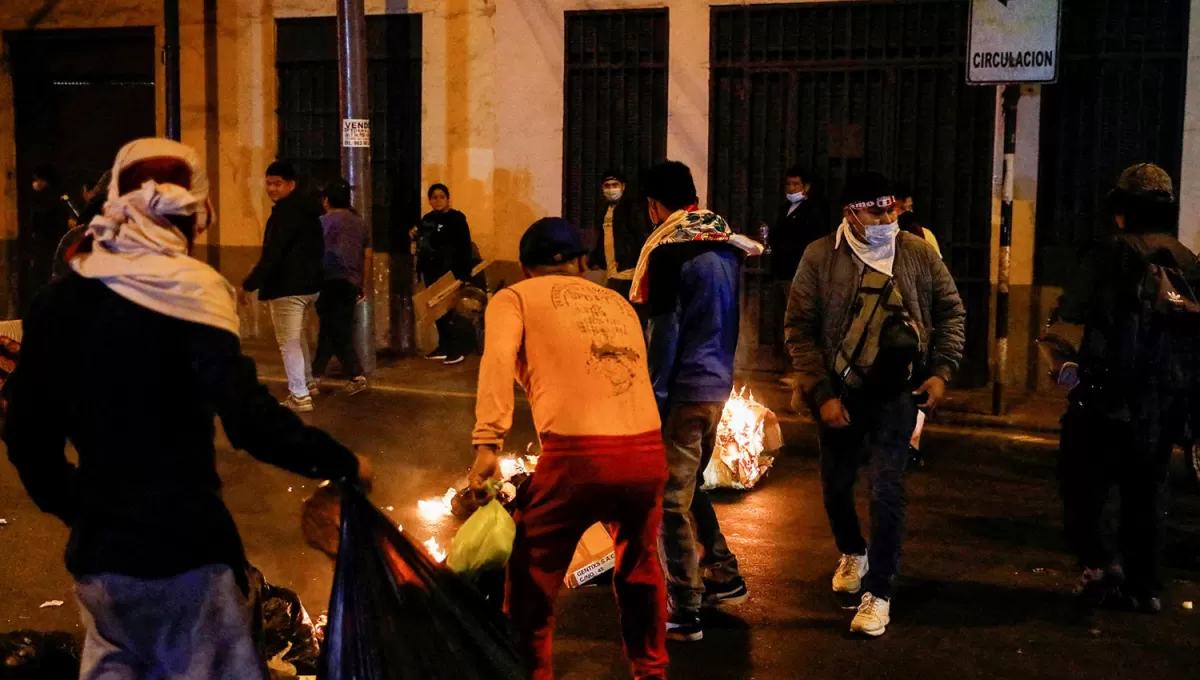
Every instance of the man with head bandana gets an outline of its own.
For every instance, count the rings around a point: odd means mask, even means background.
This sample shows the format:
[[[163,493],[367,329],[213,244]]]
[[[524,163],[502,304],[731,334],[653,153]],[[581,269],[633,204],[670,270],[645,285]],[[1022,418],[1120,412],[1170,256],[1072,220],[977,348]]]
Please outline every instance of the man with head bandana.
[[[205,171],[194,149],[167,139],[140,139],[125,145],[117,155],[103,212],[91,221],[85,238],[68,255],[72,272],[46,287],[35,299],[24,324],[23,352],[3,393],[10,406],[3,436],[10,458],[33,502],[71,527],[65,563],[73,576],[86,630],[81,679],[174,677],[189,680],[261,680],[266,672],[251,635],[245,553],[233,519],[222,500],[214,450],[214,416],[220,416],[230,443],[259,459],[313,479],[369,478],[367,462],[281,406],[257,380],[254,362],[242,354],[234,289],[217,271],[188,255],[196,237],[212,222]],[[79,465],[69,462],[64,451],[68,439],[78,452]],[[120,379],[102,379],[116,369]]]
[[[905,505],[904,473],[919,404],[935,409],[960,362],[964,341],[965,312],[953,279],[933,248],[922,239],[899,230],[892,189],[887,179],[875,172],[851,176],[844,190],[844,218],[836,233],[812,244],[805,252],[793,282],[785,322],[786,340],[803,396],[820,424],[821,470],[824,503],[841,557],[833,582],[834,592],[864,593],[850,630],[872,636],[883,635],[890,620],[890,600],[899,557]],[[853,496],[859,460],[867,460],[872,531],[869,546],[861,533]]]

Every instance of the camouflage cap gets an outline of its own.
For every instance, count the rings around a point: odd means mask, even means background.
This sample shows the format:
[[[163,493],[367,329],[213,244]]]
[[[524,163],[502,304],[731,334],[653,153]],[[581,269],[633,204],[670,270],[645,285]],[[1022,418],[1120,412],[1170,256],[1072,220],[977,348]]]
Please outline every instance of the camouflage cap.
[[[1144,196],[1152,194],[1158,194],[1173,198],[1173,183],[1171,177],[1160,167],[1152,163],[1139,163],[1126,168],[1122,173],[1115,188],[1131,196]]]

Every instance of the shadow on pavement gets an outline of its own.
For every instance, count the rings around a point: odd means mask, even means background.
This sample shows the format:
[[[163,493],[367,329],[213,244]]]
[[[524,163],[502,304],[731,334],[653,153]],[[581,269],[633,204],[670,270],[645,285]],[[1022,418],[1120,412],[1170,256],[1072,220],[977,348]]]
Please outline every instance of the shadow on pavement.
[[[898,594],[896,610],[893,615],[899,615],[913,624],[948,629],[1006,627],[1014,626],[1036,620],[1065,624],[1073,621],[1072,597],[1061,591],[965,581],[941,581],[921,579],[905,579]]]

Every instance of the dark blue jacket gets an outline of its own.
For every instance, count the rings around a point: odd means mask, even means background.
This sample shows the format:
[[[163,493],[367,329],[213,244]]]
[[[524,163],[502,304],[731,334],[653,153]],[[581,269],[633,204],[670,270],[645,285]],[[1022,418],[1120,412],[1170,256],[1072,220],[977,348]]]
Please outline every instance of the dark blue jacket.
[[[651,255],[649,302],[648,359],[652,383],[661,413],[673,404],[727,401],[733,386],[734,360],[739,330],[741,272],[742,252],[729,244],[707,242],[663,245]]]

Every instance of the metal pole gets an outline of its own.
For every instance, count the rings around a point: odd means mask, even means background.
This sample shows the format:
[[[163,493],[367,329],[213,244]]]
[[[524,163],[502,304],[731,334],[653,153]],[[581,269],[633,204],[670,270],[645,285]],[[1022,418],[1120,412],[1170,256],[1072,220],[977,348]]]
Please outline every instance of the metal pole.
[[[355,348],[365,372],[370,373],[376,366],[376,350],[374,320],[375,300],[373,262],[372,184],[370,155],[365,16],[364,0],[337,0],[337,25],[339,80],[339,101],[343,132],[341,162],[342,174],[352,187],[353,205],[368,226],[368,238],[364,268],[364,302],[357,305],[355,311]]]
[[[1020,85],[1010,84],[1002,87],[1002,105],[1004,129],[1003,146],[1004,159],[1003,174],[1003,189],[1000,220],[1000,234],[996,323],[996,363],[993,396],[993,414],[1002,416],[1006,409],[1005,391],[1008,366],[1008,341],[1010,281],[1016,140],[1018,102],[1020,97]]]
[[[180,56],[179,27],[179,0],[164,0],[164,52],[166,96],[166,136],[170,139],[179,141],[181,138]]]

